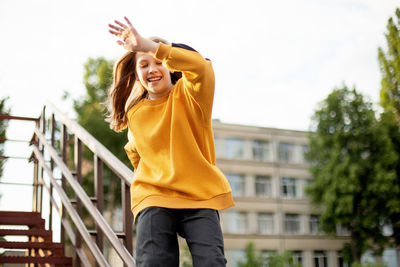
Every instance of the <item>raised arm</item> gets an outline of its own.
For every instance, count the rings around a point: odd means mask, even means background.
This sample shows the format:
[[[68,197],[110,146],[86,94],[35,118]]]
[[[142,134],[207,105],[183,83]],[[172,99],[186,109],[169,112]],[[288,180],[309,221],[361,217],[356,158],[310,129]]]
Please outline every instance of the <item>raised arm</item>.
[[[215,79],[211,61],[204,58],[203,56],[193,49],[185,45],[179,44],[166,45],[162,43],[160,43],[155,55],[155,57],[163,62],[167,68],[173,71],[182,72],[183,76],[181,81],[184,85],[184,87],[187,91],[203,109],[205,118],[207,120],[211,120],[211,115],[214,93]]]
[[[118,37],[117,43],[125,49],[132,52],[141,52],[148,53],[154,55],[158,48],[159,44],[149,39],[142,37],[138,32],[133,26],[127,17],[123,17],[126,21],[127,25],[115,19],[115,24],[109,24],[109,32],[114,35]]]

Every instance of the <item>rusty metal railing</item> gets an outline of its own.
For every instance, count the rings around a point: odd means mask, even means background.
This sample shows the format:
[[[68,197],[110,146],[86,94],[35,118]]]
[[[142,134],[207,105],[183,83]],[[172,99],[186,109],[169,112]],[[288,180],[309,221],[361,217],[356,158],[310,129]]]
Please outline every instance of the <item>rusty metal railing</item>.
[[[74,248],[74,266],[91,266],[94,259],[96,266],[110,266],[104,255],[104,240],[105,238],[118,255],[125,266],[135,266],[133,255],[133,218],[130,208],[130,188],[133,172],[81,126],[61,112],[51,103],[47,103],[38,119],[30,119],[36,121],[36,125],[31,142],[33,149],[31,159],[34,163],[33,192],[33,211],[42,212],[43,200],[43,188],[48,192],[49,200],[49,213],[41,216],[48,216],[50,231],[53,226],[53,209],[59,212],[61,223],[61,242],[65,244],[67,236]],[[115,232],[109,225],[103,215],[104,205],[104,192],[103,188],[104,164],[120,179],[122,200],[121,199],[123,232]],[[83,179],[82,173],[83,153],[83,147],[88,148],[94,155],[92,164],[94,172],[94,196],[88,196],[82,185]],[[88,229],[83,218],[83,207],[94,221],[95,229]],[[0,119],[24,119],[21,117],[3,115]],[[73,191],[74,199],[67,195],[68,190]],[[69,164],[70,156],[73,150],[73,164]],[[61,178],[56,177],[61,173]],[[91,255],[89,260],[88,250]],[[71,143],[73,138],[73,147]]]

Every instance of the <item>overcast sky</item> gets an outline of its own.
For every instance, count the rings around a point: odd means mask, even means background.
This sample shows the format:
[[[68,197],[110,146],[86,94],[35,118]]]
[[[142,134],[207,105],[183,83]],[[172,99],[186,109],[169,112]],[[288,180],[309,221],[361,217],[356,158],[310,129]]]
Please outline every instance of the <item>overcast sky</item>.
[[[195,1],[189,0],[115,1],[0,0],[0,97],[9,96],[13,115],[38,116],[44,102],[47,98],[72,115],[70,103],[61,101],[62,93],[67,90],[75,99],[85,94],[83,83],[83,64],[90,57],[104,57],[114,60],[125,51],[115,43],[115,38],[107,32],[107,24],[126,15],[143,36],[160,36],[172,42],[186,43],[213,61],[216,77],[216,89],[213,116],[224,122],[301,130],[308,130],[310,123],[310,117],[317,106],[334,88],[345,83],[350,86],[355,86],[375,103],[379,102],[380,73],[377,58],[377,47],[386,47],[384,35],[388,18],[394,16],[395,8],[400,6],[400,0],[248,0],[244,1],[228,0],[207,0]]]

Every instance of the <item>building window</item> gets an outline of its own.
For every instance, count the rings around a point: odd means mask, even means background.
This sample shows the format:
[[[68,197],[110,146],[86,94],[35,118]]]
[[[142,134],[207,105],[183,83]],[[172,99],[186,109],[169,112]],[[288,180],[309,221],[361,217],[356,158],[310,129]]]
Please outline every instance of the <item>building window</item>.
[[[227,259],[229,263],[230,261],[230,266],[235,267],[236,267],[240,266],[240,262],[243,262],[245,258],[246,254],[246,251],[244,250],[228,250],[226,254],[227,254]]]
[[[341,225],[337,225],[336,228],[337,236],[349,236],[350,234],[349,230],[344,226]]]
[[[309,161],[306,156],[306,155],[309,151],[309,146],[307,145],[303,145],[301,146],[302,150],[302,157],[303,163],[309,163]]]
[[[235,174],[227,174],[227,178],[232,190],[232,195],[235,196],[244,196],[245,194],[245,184],[244,177],[243,175]]]
[[[319,226],[319,216],[317,215],[310,215],[309,224],[310,230],[310,234],[314,234],[315,235],[320,233]]]
[[[300,232],[300,219],[299,215],[295,214],[285,214],[284,225],[285,233],[292,234],[299,234]]]
[[[397,257],[398,253],[397,249],[393,248],[386,248],[388,249],[384,249],[382,258],[383,258],[384,267],[385,266],[389,267],[394,266],[399,266],[398,255]]]
[[[258,233],[263,234],[273,234],[274,232],[274,218],[272,214],[266,213],[261,213],[259,214],[258,215]]]
[[[247,213],[233,211],[228,213],[228,229],[230,233],[241,234],[246,234],[248,231],[248,224]]]
[[[262,161],[267,162],[265,161],[270,161],[270,147],[269,142],[266,141],[254,140],[252,144],[253,158],[253,159],[258,161]]]
[[[384,236],[392,236],[394,232],[393,231],[393,226],[390,224],[384,224],[383,227],[382,231]]]
[[[241,139],[235,139],[227,138],[229,139],[225,139],[225,157],[229,159],[243,159],[244,155],[244,141]]]
[[[344,260],[342,255],[342,251],[338,251],[338,266],[341,267],[350,267],[350,264]]]
[[[376,259],[374,255],[374,252],[370,249],[366,250],[362,255],[360,260],[361,262],[361,264],[365,264],[365,265],[373,263],[376,263]]]
[[[294,198],[297,196],[296,193],[296,180],[293,178],[286,177],[282,177],[281,180],[281,195],[284,197],[290,198]]]
[[[279,157],[279,161],[284,162],[293,162],[294,160],[294,144],[284,143],[279,143],[279,152],[278,150]]]
[[[301,251],[293,251],[292,258],[293,256],[293,261],[294,265],[298,266],[299,267],[303,266],[302,253]]]
[[[223,141],[225,141],[221,138],[216,137],[214,138],[215,148],[215,153],[217,158],[220,158],[224,156],[223,149],[224,145],[223,147]]]
[[[266,176],[256,176],[256,180],[255,185],[256,196],[261,197],[267,197],[272,196],[272,191],[271,178]]]
[[[325,251],[314,251],[313,260],[314,258],[314,266],[317,267],[327,267],[327,256]]]
[[[277,254],[277,252],[272,250],[262,250],[261,253],[263,260],[263,262],[261,266],[264,267],[269,267],[271,263],[270,262],[270,257],[272,257]]]

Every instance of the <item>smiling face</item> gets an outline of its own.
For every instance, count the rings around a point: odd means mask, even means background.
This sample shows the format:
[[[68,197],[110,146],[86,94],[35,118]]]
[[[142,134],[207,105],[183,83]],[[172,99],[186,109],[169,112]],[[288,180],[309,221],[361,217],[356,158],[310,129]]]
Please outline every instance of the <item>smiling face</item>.
[[[161,97],[169,93],[173,86],[171,79],[170,72],[162,63],[162,62],[156,59],[152,56],[148,54],[138,52],[136,55],[136,74],[137,78],[148,92],[151,98],[154,99]]]

